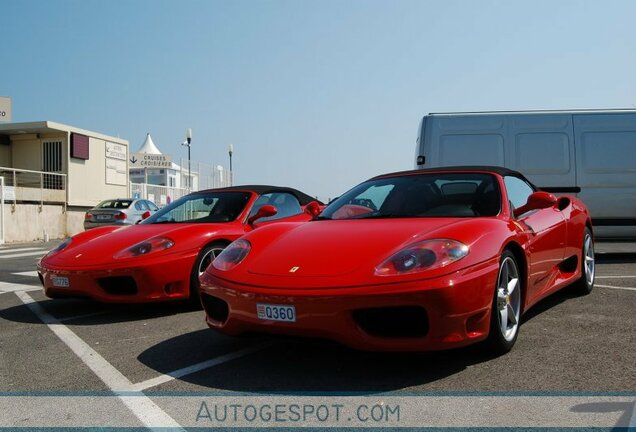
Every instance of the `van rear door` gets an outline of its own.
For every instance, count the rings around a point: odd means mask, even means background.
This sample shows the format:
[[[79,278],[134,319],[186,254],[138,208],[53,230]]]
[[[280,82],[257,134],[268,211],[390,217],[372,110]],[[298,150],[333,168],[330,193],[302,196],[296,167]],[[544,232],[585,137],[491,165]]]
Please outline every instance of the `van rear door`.
[[[579,191],[576,181],[575,155],[573,123],[572,114],[556,114],[533,113],[522,115],[510,115],[508,120],[509,138],[507,148],[510,154],[507,160],[507,166],[522,173],[538,187],[549,192],[574,194]]]
[[[586,203],[593,217],[593,224],[597,230],[596,234],[602,236],[634,236],[636,232],[636,113],[608,113],[574,114],[574,126],[577,149],[576,159],[579,185],[581,189],[580,198]]]

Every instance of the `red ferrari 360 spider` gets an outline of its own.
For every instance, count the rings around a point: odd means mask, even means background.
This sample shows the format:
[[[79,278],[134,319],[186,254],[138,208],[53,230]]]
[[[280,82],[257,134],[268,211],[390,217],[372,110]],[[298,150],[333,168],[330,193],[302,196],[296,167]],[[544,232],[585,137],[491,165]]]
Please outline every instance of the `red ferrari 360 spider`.
[[[592,228],[586,205],[573,196],[557,197],[537,189],[518,172],[496,167],[452,167],[381,175],[358,185],[330,204],[319,216],[305,224],[276,224],[251,232],[225,249],[201,277],[202,298],[208,326],[230,335],[256,331],[330,338],[355,348],[370,350],[422,351],[459,347],[487,339],[494,353],[510,351],[516,340],[522,314],[544,297],[574,282],[583,294],[593,289],[595,267]]]
[[[46,294],[50,297],[84,296],[105,302],[145,302],[167,300],[190,299],[198,303],[198,278],[215,256],[230,243],[253,229],[257,220],[259,226],[281,221],[307,221],[320,212],[322,206],[311,197],[295,189],[270,186],[238,186],[191,193],[163,208],[136,225],[126,227],[110,226],[95,228],[68,239],[46,255],[38,264],[37,269]]]

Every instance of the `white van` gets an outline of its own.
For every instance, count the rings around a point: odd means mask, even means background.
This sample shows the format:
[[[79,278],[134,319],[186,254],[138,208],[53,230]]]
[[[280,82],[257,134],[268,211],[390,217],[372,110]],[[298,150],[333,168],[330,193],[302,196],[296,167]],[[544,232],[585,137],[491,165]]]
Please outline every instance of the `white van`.
[[[521,172],[538,187],[546,191],[576,195],[586,203],[592,215],[596,236],[600,238],[636,238],[636,110],[617,110],[536,111],[430,114],[424,117],[419,127],[415,158],[415,168],[424,168],[459,165],[475,165],[504,166]]]

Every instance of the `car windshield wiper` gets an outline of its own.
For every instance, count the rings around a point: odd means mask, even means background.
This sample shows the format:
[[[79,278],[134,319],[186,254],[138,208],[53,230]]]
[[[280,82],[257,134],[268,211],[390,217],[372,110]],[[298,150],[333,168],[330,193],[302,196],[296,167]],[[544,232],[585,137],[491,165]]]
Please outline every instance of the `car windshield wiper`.
[[[331,217],[323,216],[317,215],[319,216],[315,216],[312,220],[332,220],[332,218]]]

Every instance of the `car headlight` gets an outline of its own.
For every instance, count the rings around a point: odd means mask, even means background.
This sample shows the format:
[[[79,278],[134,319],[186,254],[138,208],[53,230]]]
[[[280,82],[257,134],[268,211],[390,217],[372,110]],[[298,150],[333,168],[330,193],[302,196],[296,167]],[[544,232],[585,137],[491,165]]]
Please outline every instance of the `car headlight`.
[[[437,239],[421,241],[410,245],[394,254],[375,268],[375,275],[380,276],[392,276],[406,274],[410,274],[434,269],[446,266],[467,256],[469,252],[469,247],[458,241],[446,239]]]
[[[64,241],[54,248],[47,253],[44,258],[46,258],[56,254],[66,248],[71,244],[72,240],[72,238],[68,238],[64,240]]]
[[[217,269],[223,271],[228,271],[234,268],[243,261],[250,251],[251,249],[251,244],[246,240],[240,239],[233,242],[220,253],[211,264]]]
[[[113,255],[113,259],[118,259],[136,257],[150,254],[168,249],[174,246],[174,241],[165,237],[155,237],[134,245]]]

